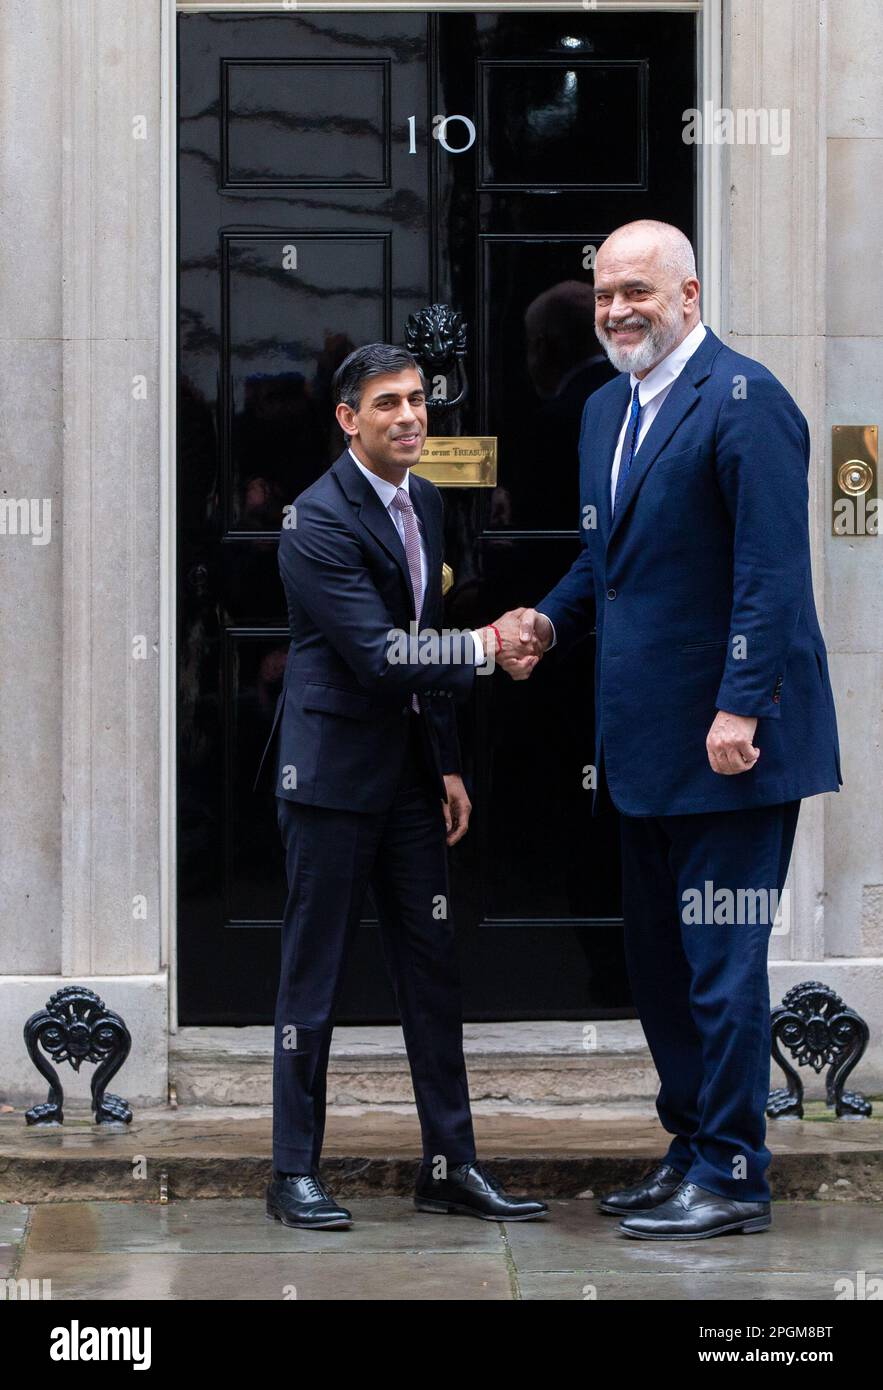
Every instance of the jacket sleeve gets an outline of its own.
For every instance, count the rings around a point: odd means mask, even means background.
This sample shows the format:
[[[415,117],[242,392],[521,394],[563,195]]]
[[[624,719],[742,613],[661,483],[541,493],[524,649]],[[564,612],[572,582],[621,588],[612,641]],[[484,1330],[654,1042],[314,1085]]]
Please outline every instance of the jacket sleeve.
[[[278,558],[281,576],[289,601],[294,597],[353,672],[359,683],[377,699],[399,701],[406,695],[430,688],[450,691],[455,699],[466,699],[472,691],[477,658],[472,637],[468,631],[436,643],[435,649],[421,642],[419,646],[410,634],[397,628],[371,576],[357,535],[330,506],[314,498],[298,503],[296,527],[281,531]]]
[[[453,700],[434,699],[428,707],[428,713],[433,722],[437,734],[442,775],[460,774],[462,770],[455,706]]]
[[[568,571],[559,582],[535,607],[551,620],[555,633],[555,647],[564,650],[589,632],[594,625],[596,605],[592,564],[587,545],[587,532],[584,523],[587,505],[593,500],[587,497],[588,481],[588,466],[584,463],[585,455],[584,444],[591,428],[590,417],[591,396],[583,408],[578,450],[580,465],[580,552]],[[598,499],[594,499],[594,505],[597,509]]]
[[[720,488],[733,525],[733,590],[727,659],[716,700],[717,709],[748,717],[778,718],[787,660],[804,599],[810,571],[808,520],[808,479],[809,433],[806,420],[784,387],[770,375],[748,380],[746,396],[735,400],[728,392],[719,412],[716,430],[716,467]]]

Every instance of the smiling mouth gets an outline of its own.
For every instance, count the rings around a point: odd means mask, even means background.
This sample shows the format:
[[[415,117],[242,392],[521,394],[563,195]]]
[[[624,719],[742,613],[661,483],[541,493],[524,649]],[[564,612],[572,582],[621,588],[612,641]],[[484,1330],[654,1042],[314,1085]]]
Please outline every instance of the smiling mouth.
[[[626,325],[628,326],[619,325],[615,326],[609,325],[607,330],[611,335],[620,336],[629,336],[646,331],[646,325],[641,324],[637,325]]]
[[[395,436],[392,443],[406,447],[412,447],[420,442],[421,436],[417,433]]]

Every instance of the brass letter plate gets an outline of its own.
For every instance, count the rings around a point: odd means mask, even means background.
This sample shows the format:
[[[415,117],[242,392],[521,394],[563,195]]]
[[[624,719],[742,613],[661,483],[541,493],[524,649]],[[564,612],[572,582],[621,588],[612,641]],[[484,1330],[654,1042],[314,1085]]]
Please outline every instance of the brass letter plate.
[[[426,437],[420,463],[412,470],[440,487],[495,487],[497,479],[497,437]]]
[[[878,425],[834,425],[832,429],[832,533],[837,536],[878,536]]]

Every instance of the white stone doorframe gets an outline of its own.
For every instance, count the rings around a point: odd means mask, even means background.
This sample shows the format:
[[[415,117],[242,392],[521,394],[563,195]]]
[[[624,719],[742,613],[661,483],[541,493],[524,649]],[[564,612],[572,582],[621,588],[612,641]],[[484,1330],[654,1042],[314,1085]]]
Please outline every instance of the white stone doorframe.
[[[161,378],[160,415],[160,650],[160,868],[164,958],[169,965],[169,1033],[178,1032],[177,997],[175,811],[176,807],[175,668],[176,559],[175,548],[176,421],[177,360],[176,345],[176,121],[176,13],[210,10],[228,12],[235,10],[292,11],[292,5],[255,0],[255,4],[191,3],[162,0],[162,275],[160,345]],[[702,147],[698,197],[699,254],[703,283],[703,317],[715,331],[721,332],[722,246],[722,165],[713,146]],[[722,53],[721,0],[681,0],[677,3],[647,3],[603,6],[597,8],[684,10],[701,11],[697,88],[701,100],[721,101]],[[463,9],[503,9],[504,5],[463,5]],[[334,9],[334,5],[298,5],[301,10]],[[381,9],[385,6],[366,4],[365,9]],[[569,7],[582,12],[586,7],[581,4]],[[345,8],[362,8],[357,3]]]
[[[825,249],[825,0],[705,0],[630,4],[600,0],[597,10],[701,10],[699,99],[719,106],[787,108],[791,114],[792,157],[777,161],[763,146],[702,147],[698,196],[704,320],[733,345],[767,363],[795,396],[808,419],[814,444],[810,494],[810,528],[819,615],[823,624],[826,509]],[[161,889],[162,957],[169,969],[169,1031],[177,1032],[175,833],[175,447],[176,355],[175,346],[176,10],[292,10],[280,0],[275,3],[203,4],[158,0],[162,8],[162,238],[160,462],[160,737],[159,860]],[[792,895],[790,932],[773,940],[771,951],[771,985],[775,999],[795,981],[821,971],[825,945],[825,797],[804,803],[789,880]],[[825,963],[823,974],[837,988],[844,977],[855,1000],[857,976],[847,960]],[[508,6],[463,4],[465,10]],[[297,10],[336,8],[302,3]],[[408,8],[367,4],[365,9]]]

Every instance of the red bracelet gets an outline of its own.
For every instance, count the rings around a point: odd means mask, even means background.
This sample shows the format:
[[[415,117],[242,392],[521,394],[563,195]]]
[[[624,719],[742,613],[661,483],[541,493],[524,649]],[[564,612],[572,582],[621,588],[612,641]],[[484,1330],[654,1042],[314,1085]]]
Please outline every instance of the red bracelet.
[[[496,652],[502,651],[502,640],[501,635],[498,629],[495,625],[489,624],[488,627],[495,635],[496,643]]]

